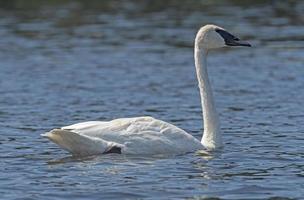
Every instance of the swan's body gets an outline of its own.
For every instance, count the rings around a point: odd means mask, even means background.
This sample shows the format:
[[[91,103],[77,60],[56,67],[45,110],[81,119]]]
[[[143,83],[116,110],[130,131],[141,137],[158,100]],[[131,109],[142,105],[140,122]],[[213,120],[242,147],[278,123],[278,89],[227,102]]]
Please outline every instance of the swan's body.
[[[222,139],[220,131],[218,116],[215,107],[211,88],[208,77],[206,62],[206,58],[208,50],[218,48],[225,46],[251,46],[241,41],[220,27],[213,25],[206,25],[198,31],[195,41],[195,52],[194,50],[195,63],[201,98],[203,111],[204,125],[204,132],[201,142],[183,130],[166,122],[149,117],[125,118],[118,119],[106,122],[98,121],[93,121],[75,124],[50,131],[43,135],[64,149],[76,155],[86,155],[110,153],[135,154],[153,155],[158,154],[181,154],[205,148],[213,150],[222,146]]]
[[[80,123],[53,130],[49,133],[45,134],[53,141],[58,144],[63,148],[75,154],[81,154],[85,155],[92,154],[110,153],[135,154],[143,155],[150,154],[178,154],[187,152],[191,152],[203,148],[201,143],[191,135],[179,128],[168,123],[149,117],[137,117],[135,118],[124,118],[112,120],[107,122],[95,121]],[[80,137],[75,139],[74,135]],[[88,142],[84,143],[85,139]]]

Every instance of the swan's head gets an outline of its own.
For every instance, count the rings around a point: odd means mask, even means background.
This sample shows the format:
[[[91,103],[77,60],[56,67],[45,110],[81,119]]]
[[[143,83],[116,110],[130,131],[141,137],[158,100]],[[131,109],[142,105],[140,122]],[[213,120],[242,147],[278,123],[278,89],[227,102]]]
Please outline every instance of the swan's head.
[[[196,48],[200,49],[204,49],[206,50],[219,48],[227,46],[243,46],[252,47],[249,43],[242,41],[238,38],[227,31],[225,29],[215,25],[206,25],[202,27],[201,27],[196,36],[195,42]]]

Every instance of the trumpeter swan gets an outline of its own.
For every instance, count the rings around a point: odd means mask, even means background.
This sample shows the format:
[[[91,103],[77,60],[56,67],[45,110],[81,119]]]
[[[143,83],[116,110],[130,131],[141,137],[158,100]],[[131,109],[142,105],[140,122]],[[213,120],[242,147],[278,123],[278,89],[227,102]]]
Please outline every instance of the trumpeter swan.
[[[203,113],[204,131],[201,142],[183,130],[169,123],[149,117],[123,118],[105,122],[101,121],[92,121],[80,123],[52,130],[42,135],[48,138],[59,146],[75,155],[88,155],[110,153],[135,154],[143,155],[162,154],[181,154],[198,150],[205,148],[209,150],[213,150],[222,146],[222,136],[220,131],[219,120],[216,110],[207,71],[206,57],[209,50],[229,46],[250,46],[249,43],[241,41],[221,27],[214,25],[205,25],[199,29],[195,39],[195,43],[194,54],[196,71],[200,93]]]

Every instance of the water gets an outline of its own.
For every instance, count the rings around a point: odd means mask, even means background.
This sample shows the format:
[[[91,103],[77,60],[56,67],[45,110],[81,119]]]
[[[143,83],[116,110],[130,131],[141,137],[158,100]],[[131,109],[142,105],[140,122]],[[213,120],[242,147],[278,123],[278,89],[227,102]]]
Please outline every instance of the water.
[[[304,1],[229,1],[205,2],[189,1],[185,3],[174,1],[145,1],[140,3],[135,1],[88,1],[42,1],[1,1],[0,6],[0,124],[1,128],[0,141],[0,199],[215,199],[301,199],[304,195],[304,147],[303,100],[304,70],[303,15]],[[201,110],[193,61],[193,40],[197,27],[207,23],[215,23],[225,27],[253,44],[254,48],[236,48],[232,50],[225,49],[210,53],[208,63],[224,136],[225,147],[222,151],[210,154],[191,154],[169,157],[128,157],[121,155],[108,155],[76,159],[39,135],[53,128],[88,120],[109,120],[115,118],[148,115],[170,122],[184,129],[199,139],[202,132]]]

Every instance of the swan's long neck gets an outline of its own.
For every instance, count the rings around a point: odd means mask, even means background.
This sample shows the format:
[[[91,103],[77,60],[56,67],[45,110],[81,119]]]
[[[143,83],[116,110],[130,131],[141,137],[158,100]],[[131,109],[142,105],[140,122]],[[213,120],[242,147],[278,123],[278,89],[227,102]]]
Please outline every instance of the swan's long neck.
[[[203,49],[199,49],[195,44],[195,64],[198,82],[199,90],[200,90],[201,102],[203,111],[204,131],[203,136],[201,142],[207,149],[214,149],[220,147],[222,144],[222,140],[220,131],[219,120],[218,114],[217,114],[214,101],[211,87],[209,81],[207,69],[207,51]]]

